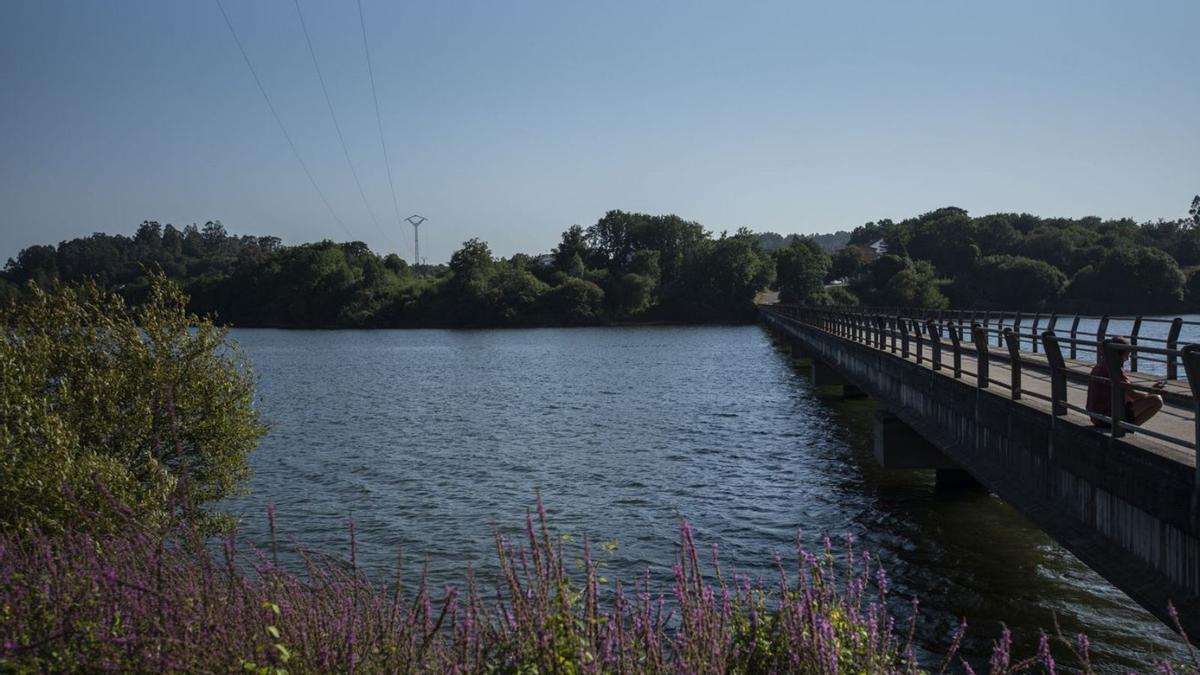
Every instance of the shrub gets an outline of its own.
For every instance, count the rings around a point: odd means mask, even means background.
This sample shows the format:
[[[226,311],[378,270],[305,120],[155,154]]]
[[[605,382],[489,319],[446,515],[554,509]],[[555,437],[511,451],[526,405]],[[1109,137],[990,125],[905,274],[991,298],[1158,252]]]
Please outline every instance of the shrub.
[[[587,322],[595,320],[600,312],[604,297],[604,291],[593,282],[571,277],[558,286],[551,289],[543,296],[546,307],[551,314],[562,317],[571,322]]]
[[[1043,261],[1018,256],[999,255],[982,258],[974,270],[976,297],[1002,309],[1030,310],[1052,308],[1061,296],[1067,281],[1065,275],[1058,269]]]
[[[151,275],[146,302],[135,307],[89,283],[43,288],[30,284],[27,301],[0,309],[0,467],[0,527],[16,530],[112,527],[113,512],[103,506],[113,498],[151,523],[160,522],[183,494],[191,504],[203,505],[231,494],[248,474],[247,457],[265,431],[252,405],[253,382],[244,357],[221,328],[186,311],[186,296],[162,275]],[[215,515],[196,512],[208,528],[218,524]]]
[[[1185,298],[1189,306],[1193,308],[1200,306],[1200,270],[1193,270],[1188,274],[1185,289]]]
[[[1183,273],[1173,259],[1163,251],[1142,246],[1125,246],[1104,251],[1101,259],[1095,264],[1084,266],[1071,279],[1066,291],[1067,297],[1095,302],[1105,306],[1134,307],[1141,311],[1159,311],[1175,309],[1183,299],[1185,280]]]
[[[943,309],[950,305],[940,289],[940,283],[936,276],[936,271],[928,261],[914,261],[908,258],[889,254],[882,257],[871,265],[870,272],[854,282],[853,290],[870,305]]]
[[[859,305],[859,298],[852,292],[844,286],[831,286],[826,289],[827,293],[834,305],[845,306]]]
[[[772,254],[776,265],[776,280],[780,293],[780,299],[784,302],[793,302],[802,301],[812,293],[821,289],[832,264],[830,257],[810,238],[796,238],[789,247],[778,249]]]

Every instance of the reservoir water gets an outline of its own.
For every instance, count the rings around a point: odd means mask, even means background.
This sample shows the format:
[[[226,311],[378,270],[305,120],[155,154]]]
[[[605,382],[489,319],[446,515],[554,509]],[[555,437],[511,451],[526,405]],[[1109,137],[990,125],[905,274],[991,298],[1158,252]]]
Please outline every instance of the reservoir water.
[[[680,517],[690,520],[702,545],[718,544],[724,567],[771,581],[776,553],[789,557],[797,529],[811,548],[824,536],[850,533],[884,560],[899,610],[916,594],[922,606],[916,641],[924,652],[944,652],[960,616],[971,624],[964,650],[973,657],[986,656],[1005,621],[1023,655],[1035,650],[1039,629],[1053,630],[1055,616],[1065,635],[1087,630],[1097,659],[1113,669],[1185,654],[1169,630],[993,495],[935,489],[932,472],[882,472],[871,457],[872,401],[822,398],[785,349],[759,326],[594,328],[487,331],[232,331],[251,359],[258,379],[259,407],[273,429],[253,456],[249,492],[228,505],[244,517],[243,534],[254,542],[266,542],[265,504],[276,504],[281,529],[310,548],[339,554],[348,550],[346,519],[352,513],[359,531],[359,559],[381,577],[390,573],[401,550],[412,581],[425,560],[435,587],[462,583],[468,563],[489,580],[494,530],[519,528],[540,490],[556,532],[617,544],[605,561],[607,577],[630,581],[647,571],[668,591]]]

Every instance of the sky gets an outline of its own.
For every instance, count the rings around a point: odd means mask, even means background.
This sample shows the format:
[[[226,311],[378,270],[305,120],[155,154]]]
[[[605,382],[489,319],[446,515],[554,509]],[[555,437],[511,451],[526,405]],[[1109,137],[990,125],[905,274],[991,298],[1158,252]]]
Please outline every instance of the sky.
[[[182,225],[219,219],[232,234],[278,235],[287,243],[351,238],[412,260],[412,230],[399,218],[422,214],[421,255],[430,263],[445,261],[468,237],[487,240],[496,256],[549,251],[570,224],[591,225],[609,210],[674,213],[719,232],[746,226],[758,231],[823,233],[954,205],[978,215],[1006,210],[1048,216],[1132,217],[1140,221],[1181,218],[1200,187],[1200,2],[1104,0],[994,3],[928,0],[865,2],[575,2],[361,0],[397,205],[393,205],[368,74],[357,0],[221,0],[275,109],[336,218],[315,191],[266,104],[214,0],[6,0],[0,4],[0,262],[27,246],[102,232],[131,234],[144,219]],[[305,43],[296,2],[301,8],[366,204],[354,183]]]

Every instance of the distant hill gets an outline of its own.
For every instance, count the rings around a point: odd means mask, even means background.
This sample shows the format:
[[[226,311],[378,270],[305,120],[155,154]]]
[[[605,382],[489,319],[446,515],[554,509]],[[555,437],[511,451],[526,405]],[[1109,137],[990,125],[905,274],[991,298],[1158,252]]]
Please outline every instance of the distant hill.
[[[762,246],[765,251],[770,252],[788,245],[796,238],[808,237],[812,239],[827,252],[832,252],[843,247],[849,242],[851,235],[850,231],[839,231],[830,234],[806,235],[792,234],[785,236],[772,232],[765,232],[758,235]]]

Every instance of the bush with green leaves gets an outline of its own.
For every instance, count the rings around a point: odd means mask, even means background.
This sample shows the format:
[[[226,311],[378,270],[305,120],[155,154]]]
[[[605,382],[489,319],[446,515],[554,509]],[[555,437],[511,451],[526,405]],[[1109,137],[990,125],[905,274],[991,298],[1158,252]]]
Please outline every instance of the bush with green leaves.
[[[1054,309],[1062,295],[1067,283],[1065,275],[1058,269],[1046,262],[1021,256],[997,255],[982,258],[971,274],[974,285],[974,299],[983,306],[991,305],[998,309],[1037,310]]]
[[[796,238],[788,247],[779,249],[772,254],[776,264],[776,282],[780,292],[780,299],[784,302],[801,302],[811,294],[821,290],[832,265],[830,256],[810,238]]]
[[[146,523],[162,522],[185,503],[199,508],[234,493],[249,473],[248,456],[266,430],[253,405],[254,383],[245,358],[223,329],[186,311],[187,296],[162,275],[150,275],[145,301],[135,306],[89,282],[43,288],[29,284],[26,300],[0,308],[0,513],[0,528],[21,530],[108,529],[115,525],[114,504],[131,511]],[[221,526],[228,518],[197,508],[188,512],[206,529]]]

